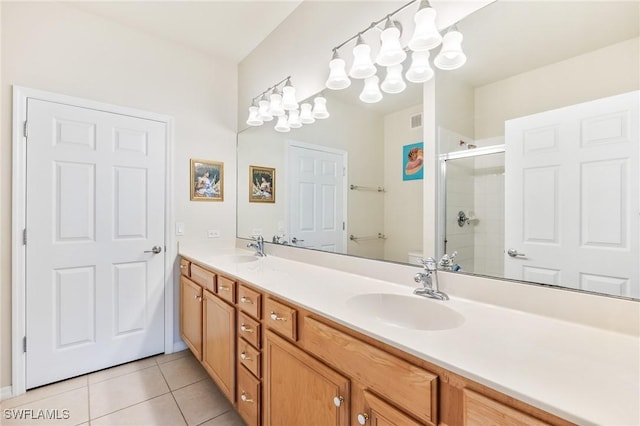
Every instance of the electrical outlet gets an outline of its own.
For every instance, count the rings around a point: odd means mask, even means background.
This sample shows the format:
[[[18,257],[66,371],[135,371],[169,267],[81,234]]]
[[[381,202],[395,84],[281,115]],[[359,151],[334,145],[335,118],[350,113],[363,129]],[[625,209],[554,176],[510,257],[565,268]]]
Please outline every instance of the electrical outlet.
[[[208,230],[207,233],[207,237],[210,238],[220,238],[220,231],[218,230]]]
[[[175,225],[175,235],[180,236],[184,235],[185,227],[184,223],[180,222],[177,222]]]

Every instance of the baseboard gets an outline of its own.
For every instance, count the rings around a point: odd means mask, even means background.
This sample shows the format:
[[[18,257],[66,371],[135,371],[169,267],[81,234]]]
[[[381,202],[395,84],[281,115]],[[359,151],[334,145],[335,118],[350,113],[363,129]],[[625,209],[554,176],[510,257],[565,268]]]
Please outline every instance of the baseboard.
[[[13,386],[7,386],[0,388],[0,400],[4,400],[12,397],[13,396],[12,387]]]
[[[181,340],[177,342],[174,342],[173,348],[173,352],[178,352],[184,350],[185,350],[188,348],[186,344]]]

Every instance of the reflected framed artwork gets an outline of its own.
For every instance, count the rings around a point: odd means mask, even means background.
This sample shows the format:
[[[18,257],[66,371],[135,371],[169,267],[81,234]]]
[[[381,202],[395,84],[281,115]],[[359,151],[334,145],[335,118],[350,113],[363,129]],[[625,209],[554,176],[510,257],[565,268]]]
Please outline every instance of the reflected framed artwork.
[[[271,168],[251,165],[249,169],[249,202],[271,203],[275,203],[276,188],[275,173],[275,168]]]
[[[190,161],[191,178],[190,199],[193,201],[224,201],[224,188],[223,184],[224,174],[224,163],[204,160],[192,159]]]
[[[412,180],[419,180],[423,179],[423,167],[424,161],[423,146],[423,142],[416,143],[403,146],[403,181]]]

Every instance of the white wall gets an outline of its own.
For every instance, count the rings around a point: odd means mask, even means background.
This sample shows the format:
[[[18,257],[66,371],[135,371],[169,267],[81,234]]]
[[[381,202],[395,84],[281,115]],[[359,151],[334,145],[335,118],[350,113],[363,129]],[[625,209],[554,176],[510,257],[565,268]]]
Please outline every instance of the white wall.
[[[1,216],[1,282],[0,307],[2,318],[0,341],[1,373],[0,388],[11,384],[10,339],[11,295],[11,240],[11,85],[17,85],[170,115],[175,118],[174,152],[173,156],[174,198],[171,202],[175,210],[175,220],[186,223],[184,239],[205,239],[207,229],[219,229],[223,237],[218,240],[209,240],[212,245],[232,245],[235,240],[235,153],[237,69],[235,64],[216,59],[90,14],[61,3],[47,2],[2,2],[1,57],[2,61],[1,100],[2,109],[0,142],[1,168],[0,184]],[[218,160],[225,162],[225,201],[220,203],[189,201],[189,158]]]
[[[475,139],[504,135],[504,121],[510,119],[591,100],[640,89],[640,38],[635,38],[600,49],[480,87],[475,90]]]
[[[388,239],[384,242],[384,259],[400,262],[408,262],[408,252],[422,252],[423,228],[422,210],[423,200],[423,180],[415,180],[403,181],[403,146],[414,143],[423,142],[423,126],[411,129],[410,124],[410,117],[422,112],[423,108],[420,104],[384,116],[384,186],[386,191],[384,195],[384,233]],[[426,140],[424,144],[432,144],[435,142]]]

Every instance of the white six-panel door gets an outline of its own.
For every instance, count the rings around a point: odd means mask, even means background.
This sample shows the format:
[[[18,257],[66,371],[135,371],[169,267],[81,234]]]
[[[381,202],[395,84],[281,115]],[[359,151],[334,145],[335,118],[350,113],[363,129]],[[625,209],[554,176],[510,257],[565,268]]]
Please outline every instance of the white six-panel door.
[[[165,155],[166,125],[160,122],[29,98],[27,102],[28,136],[27,140],[26,261],[26,387],[30,388],[158,353],[164,352],[164,267]],[[155,246],[162,251],[156,254],[151,250]]]
[[[506,121],[505,198],[505,277],[549,284],[554,284],[621,296],[640,297],[640,264],[638,260],[640,233],[640,175],[639,106],[640,92],[632,92]],[[507,249],[515,249],[521,254],[514,257],[507,254]]]
[[[344,253],[346,249],[345,238],[346,232],[343,225],[345,218],[344,208],[345,180],[344,172],[346,165],[345,154],[329,150],[324,147],[308,145],[292,145],[288,148],[289,214],[289,235],[291,240],[296,239],[298,246],[340,253]]]

